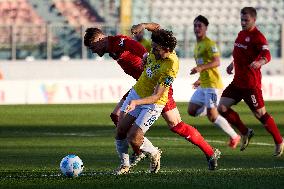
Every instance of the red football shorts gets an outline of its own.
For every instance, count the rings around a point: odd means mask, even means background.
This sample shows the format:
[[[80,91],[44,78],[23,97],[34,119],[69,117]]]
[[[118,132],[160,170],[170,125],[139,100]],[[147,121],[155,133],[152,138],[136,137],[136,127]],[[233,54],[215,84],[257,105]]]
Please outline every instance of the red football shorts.
[[[162,113],[164,113],[175,108],[176,108],[176,103],[173,98],[173,90],[172,86],[170,86],[168,94],[168,101],[164,108],[163,107]]]
[[[236,102],[235,104],[239,103],[242,100],[249,106],[251,110],[256,110],[261,108],[264,107],[264,102],[262,92],[262,90],[257,88],[252,89],[248,89],[240,88],[237,87],[231,83],[230,85],[226,87],[226,88],[223,92],[221,97],[225,97],[230,98],[235,100]]]
[[[173,98],[173,90],[172,85],[169,89],[168,97],[168,101],[164,108],[163,107],[162,113],[164,113],[175,108],[176,108],[176,103]],[[125,100],[129,93],[129,90],[123,97],[122,99]]]

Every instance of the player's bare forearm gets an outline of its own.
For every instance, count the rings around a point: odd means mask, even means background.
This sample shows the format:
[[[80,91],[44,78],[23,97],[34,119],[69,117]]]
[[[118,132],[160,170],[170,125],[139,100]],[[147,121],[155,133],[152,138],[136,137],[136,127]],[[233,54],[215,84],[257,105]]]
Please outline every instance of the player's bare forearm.
[[[220,64],[220,59],[219,57],[215,57],[212,62],[205,64],[199,65],[193,68],[190,73],[191,75],[199,72],[199,73],[205,70],[212,68],[218,67]]]
[[[143,30],[145,29],[152,32],[157,30],[160,29],[160,25],[156,23],[139,23],[141,24],[133,25],[131,29],[131,33],[135,35],[139,33]]]
[[[138,101],[138,105],[147,104],[152,104],[157,102],[162,96],[165,91],[166,93],[167,88],[163,86],[159,85],[158,84],[155,88],[155,90],[153,94],[153,95],[140,99],[136,100]]]
[[[160,85],[157,85],[153,94],[153,95],[143,98],[130,101],[130,102],[127,108],[127,112],[129,112],[135,109],[137,107],[135,106],[146,104],[153,104],[157,102],[162,96],[165,91],[166,93],[166,88]]]
[[[259,60],[257,60],[251,63],[250,66],[251,67],[255,69],[257,69],[266,64],[267,63],[267,59],[264,57]]]
[[[205,70],[212,68],[214,68],[220,66],[220,57],[214,57],[212,61],[207,64],[203,64],[201,65],[202,67],[202,71]]]
[[[149,31],[151,31],[152,32],[157,30],[160,29],[160,25],[156,23],[142,23],[143,27]]]

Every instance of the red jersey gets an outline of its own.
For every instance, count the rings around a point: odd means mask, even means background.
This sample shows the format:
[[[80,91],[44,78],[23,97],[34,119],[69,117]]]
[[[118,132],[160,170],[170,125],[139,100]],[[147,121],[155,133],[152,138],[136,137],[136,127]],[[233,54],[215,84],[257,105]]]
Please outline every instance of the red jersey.
[[[268,43],[266,39],[262,33],[255,27],[252,31],[240,31],[236,40],[235,40],[233,52],[234,64],[235,73],[234,78],[232,83],[236,86],[240,88],[261,88],[261,73],[260,68],[258,69],[251,68],[249,65],[254,61],[264,58],[269,62],[271,58],[270,52],[268,47]]]
[[[147,51],[140,43],[134,40],[127,36],[119,35],[115,36],[108,36],[108,51],[110,56],[119,64],[126,74],[127,74],[138,80],[143,71],[143,69],[141,65],[143,56]]]

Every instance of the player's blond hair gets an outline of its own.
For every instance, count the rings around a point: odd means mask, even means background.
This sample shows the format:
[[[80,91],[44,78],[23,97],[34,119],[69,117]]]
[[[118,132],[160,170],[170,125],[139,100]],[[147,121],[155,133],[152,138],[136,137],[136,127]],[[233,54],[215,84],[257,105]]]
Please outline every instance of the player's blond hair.
[[[241,14],[246,15],[244,14],[248,14],[254,18],[258,17],[257,16],[257,12],[255,8],[253,7],[245,7],[241,9]]]

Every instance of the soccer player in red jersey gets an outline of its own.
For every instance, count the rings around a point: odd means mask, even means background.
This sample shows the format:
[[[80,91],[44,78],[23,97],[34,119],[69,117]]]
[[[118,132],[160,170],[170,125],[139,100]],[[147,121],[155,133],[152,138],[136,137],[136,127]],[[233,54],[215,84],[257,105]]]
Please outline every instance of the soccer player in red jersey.
[[[121,35],[111,36],[106,36],[99,28],[87,28],[84,38],[84,43],[92,52],[102,56],[107,52],[121,67],[125,73],[137,80],[143,71],[143,63],[142,65],[143,55],[147,58],[147,51],[143,46],[136,41],[126,36]],[[217,166],[217,159],[219,158],[220,154],[219,150],[215,149],[215,150],[207,143],[198,131],[198,130],[182,121],[180,115],[173,97],[173,91],[171,86],[168,96],[168,101],[162,112],[162,115],[166,121],[171,131],[176,133],[183,137],[187,140],[200,148],[204,153],[208,162],[208,168],[213,171]],[[145,137],[141,149],[133,149],[136,154],[135,154],[131,163],[134,165],[146,156],[143,151],[151,150],[156,154],[161,152],[157,148],[153,150],[151,142]],[[145,23],[137,25],[132,28],[132,32],[136,33],[146,29],[152,32],[160,28],[159,24],[152,23]],[[120,109],[127,95],[127,93],[117,105],[110,116],[116,126],[119,120]],[[160,160],[158,160],[154,163],[159,164]]]
[[[275,144],[275,151],[274,156],[280,157],[282,155],[284,146],[283,139],[271,115],[266,112],[261,87],[261,67],[270,61],[271,57],[267,41],[263,34],[258,30],[255,23],[257,15],[256,9],[252,7],[244,7],[241,11],[241,21],[242,31],[240,31],[234,44],[233,55],[233,61],[227,68],[227,73],[232,74],[233,67],[235,70],[235,74],[233,80],[229,86],[224,90],[219,104],[218,109],[222,116],[226,118],[228,122],[237,127],[242,134],[241,149],[242,152],[248,145],[251,138],[254,134],[253,130],[245,126],[236,112],[231,109],[231,106],[238,103],[243,99],[259,121],[263,124],[265,128],[273,137]]]

